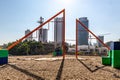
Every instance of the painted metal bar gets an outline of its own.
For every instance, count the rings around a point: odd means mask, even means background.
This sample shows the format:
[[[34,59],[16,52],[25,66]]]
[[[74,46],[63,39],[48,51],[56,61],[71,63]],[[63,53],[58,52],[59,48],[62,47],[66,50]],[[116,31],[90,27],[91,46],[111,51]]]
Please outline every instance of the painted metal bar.
[[[63,29],[62,27],[63,33],[63,39],[62,37],[63,41],[62,39],[63,51],[63,59],[65,59],[65,53],[66,55],[65,50],[65,9],[63,12]]]
[[[20,39],[15,42],[6,49],[9,50],[18,44],[24,39],[30,35],[34,32],[39,29],[47,23],[49,22],[57,16],[62,13],[64,13],[65,9],[62,10],[52,17],[40,25],[29,33]]]
[[[110,47],[108,46],[100,39],[91,31],[83,24],[80,20],[76,19],[78,23],[79,22],[82,26],[83,27],[89,32],[101,43],[107,48],[108,48],[109,51],[110,49]]]
[[[76,54],[76,59],[78,59],[78,23],[76,18],[76,51],[75,56]]]

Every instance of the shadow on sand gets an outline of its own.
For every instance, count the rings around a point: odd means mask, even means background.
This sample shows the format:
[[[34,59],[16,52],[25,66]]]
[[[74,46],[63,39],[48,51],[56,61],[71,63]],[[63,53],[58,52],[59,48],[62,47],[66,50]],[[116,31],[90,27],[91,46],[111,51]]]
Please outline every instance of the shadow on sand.
[[[8,67],[6,64],[4,65],[0,65],[0,70],[4,70],[3,69]]]
[[[95,72],[100,69],[104,68],[106,66],[102,66],[100,67],[96,66],[96,69],[93,70],[90,68],[84,63],[79,59],[77,60],[84,66],[91,72],[93,72],[91,73]]]
[[[62,59],[62,61],[57,74],[56,79],[57,80],[61,80],[61,77],[63,69],[64,63],[64,59]]]
[[[23,73],[36,79],[37,80],[45,80],[45,79],[32,73],[31,73],[28,71],[24,69],[22,69],[14,65],[8,64],[9,66]]]

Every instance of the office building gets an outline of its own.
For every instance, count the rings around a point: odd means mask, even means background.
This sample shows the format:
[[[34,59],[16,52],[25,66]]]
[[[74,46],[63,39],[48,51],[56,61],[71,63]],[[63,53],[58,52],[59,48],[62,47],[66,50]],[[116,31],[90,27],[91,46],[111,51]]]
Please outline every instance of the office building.
[[[82,25],[78,23],[78,45],[88,45],[88,38],[89,34],[84,28],[83,26],[82,28]],[[88,25],[89,27],[89,22],[87,18],[88,17],[82,17],[78,19],[87,27],[88,28],[89,28]]]

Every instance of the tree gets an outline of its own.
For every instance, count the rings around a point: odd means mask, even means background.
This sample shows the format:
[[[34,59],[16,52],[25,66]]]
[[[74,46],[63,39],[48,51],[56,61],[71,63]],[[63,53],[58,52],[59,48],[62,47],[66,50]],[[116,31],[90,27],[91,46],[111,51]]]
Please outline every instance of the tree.
[[[24,55],[29,55],[30,49],[29,44],[28,46],[27,42],[23,42],[19,47],[18,45],[17,51],[19,54]]]
[[[9,54],[16,55],[35,55],[42,54],[46,54],[50,53],[54,51],[54,44],[49,43],[43,44],[40,42],[38,42],[34,40],[35,41],[31,41],[23,40],[25,41],[21,42],[17,45],[11,49],[9,50]],[[8,46],[7,47],[14,43],[15,42],[12,42],[7,44]]]
[[[28,42],[30,49],[30,54],[41,54],[42,51],[43,53],[43,47],[42,43],[35,41],[32,41]]]

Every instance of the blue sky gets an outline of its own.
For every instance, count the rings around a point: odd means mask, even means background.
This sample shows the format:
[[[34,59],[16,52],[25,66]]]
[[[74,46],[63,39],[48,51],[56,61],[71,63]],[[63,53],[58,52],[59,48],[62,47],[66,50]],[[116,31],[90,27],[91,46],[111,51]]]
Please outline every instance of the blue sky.
[[[108,41],[115,41],[119,39],[120,37],[120,15],[120,0],[0,0],[0,44],[7,43],[13,41],[17,40],[15,39],[20,39],[23,35],[24,37],[24,32],[26,29],[30,29],[32,30],[35,28],[39,25],[37,22],[38,21],[40,16],[43,16],[45,19],[46,20],[61,10],[65,8],[66,10],[66,39],[75,39],[75,19],[81,17],[88,17],[89,21],[89,26],[91,31],[92,30],[95,34],[99,35],[100,34],[112,33],[110,35],[106,35],[105,38],[105,42]],[[53,32],[48,32],[51,33]],[[51,38],[50,36],[49,38]]]

